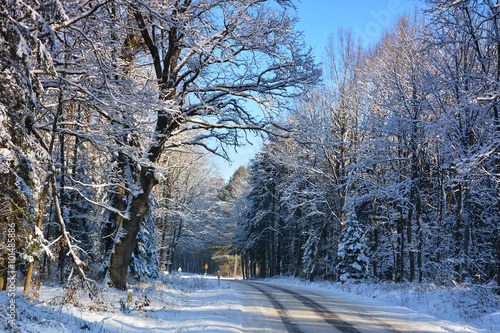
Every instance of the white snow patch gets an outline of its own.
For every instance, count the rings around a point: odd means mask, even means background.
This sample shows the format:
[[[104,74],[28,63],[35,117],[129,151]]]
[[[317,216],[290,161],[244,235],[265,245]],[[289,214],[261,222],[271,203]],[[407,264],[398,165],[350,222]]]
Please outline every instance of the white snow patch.
[[[15,161],[14,155],[13,154],[11,150],[4,148],[0,148],[0,162],[8,162]]]

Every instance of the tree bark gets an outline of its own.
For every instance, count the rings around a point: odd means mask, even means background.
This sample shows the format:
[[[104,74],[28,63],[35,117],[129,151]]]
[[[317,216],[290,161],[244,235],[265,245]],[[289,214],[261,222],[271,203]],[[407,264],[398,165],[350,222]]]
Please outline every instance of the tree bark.
[[[244,251],[242,254],[241,252],[241,265],[242,275],[243,279],[248,279],[247,273],[245,267],[246,269],[246,256]]]
[[[312,273],[311,271],[310,277],[310,281],[313,282],[315,278],[318,274],[319,268],[319,259],[323,244],[326,239],[327,233],[327,222],[325,222],[322,227],[320,237],[318,242],[315,256],[314,261],[314,269]]]
[[[294,277],[299,277],[300,275],[302,264],[301,266],[302,260],[303,251],[302,248],[302,236],[300,235],[300,231],[296,234],[295,238],[296,237],[293,241],[295,244],[295,252],[296,264],[294,273]]]
[[[115,244],[114,250],[111,256],[109,271],[110,284],[120,290],[127,290],[127,276],[130,259],[136,243],[136,238],[145,216],[149,210],[149,196],[153,187],[157,182],[151,169],[143,167],[140,174],[140,180],[142,193],[132,198],[128,218],[123,220],[118,233],[119,238]]]
[[[497,285],[499,288],[497,288],[497,294],[499,294],[500,295],[500,237],[497,236],[496,246],[497,262]],[[497,233],[498,235],[498,230]]]
[[[404,252],[405,248],[404,231],[405,222],[403,216],[403,209],[402,207],[398,207],[399,213],[398,230],[399,238],[399,242],[398,265],[398,274],[396,278],[396,282],[403,282],[404,280]]]
[[[32,129],[32,132],[39,142],[43,149],[47,152],[49,156],[52,156],[55,140],[56,135],[55,134],[58,124],[60,115],[62,114],[62,92],[59,96],[59,104],[52,126],[52,137],[50,143],[47,145],[42,137],[36,130]],[[37,218],[36,227],[41,230],[45,206],[44,208],[45,201],[47,197],[50,184],[51,176],[52,176],[49,172],[44,180],[43,187],[37,207]],[[34,268],[34,261],[30,261],[25,280],[24,289],[24,294],[28,297],[30,289],[32,275]]]
[[[238,258],[236,254],[234,257],[235,263],[234,261],[233,277],[234,278],[236,278],[238,265]]]
[[[132,253],[135,247],[136,239],[138,233],[145,216],[149,210],[149,196],[153,188],[158,182],[155,176],[153,168],[142,165],[139,177],[142,193],[132,197],[130,207],[128,211],[128,218],[123,220],[118,235],[119,239],[115,240],[115,247],[110,259],[110,263],[109,274],[110,284],[120,290],[126,290],[127,286],[127,277],[128,267]],[[160,99],[167,99],[172,98],[176,88],[167,85],[168,71],[176,62],[179,55],[176,43],[179,39],[177,32],[174,28],[170,33],[171,45],[169,60],[165,59],[165,65],[162,69],[162,62],[157,48],[150,35],[144,19],[138,8],[134,8],[133,14],[139,26],[143,40],[147,47],[153,59],[155,71],[159,86],[161,90]],[[155,130],[156,138],[146,153],[149,160],[154,163],[157,162],[162,152],[162,147],[164,142],[179,125],[174,119],[163,110],[157,111],[157,120]]]

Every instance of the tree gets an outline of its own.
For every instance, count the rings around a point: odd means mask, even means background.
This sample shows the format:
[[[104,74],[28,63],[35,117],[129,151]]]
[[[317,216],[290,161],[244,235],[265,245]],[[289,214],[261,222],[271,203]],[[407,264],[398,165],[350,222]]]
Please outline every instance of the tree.
[[[132,254],[131,260],[129,265],[131,273],[139,280],[143,280],[147,278],[154,279],[159,277],[159,260],[157,254],[157,248],[155,240],[155,226],[152,214],[148,214],[145,218],[143,225],[141,225],[141,229],[138,234],[135,248]]]
[[[355,42],[349,31],[340,30],[337,38],[331,37],[327,50],[326,62],[322,86],[310,87],[308,92],[298,99],[285,122],[286,126],[294,129],[289,140],[271,140],[265,148],[265,155],[271,165],[278,170],[272,177],[268,166],[256,164],[255,179],[250,193],[268,190],[278,201],[279,211],[275,213],[280,222],[275,247],[279,248],[281,268],[286,267],[286,271],[293,271],[295,275],[307,275],[312,281],[317,276],[330,277],[334,274],[336,250],[347,207],[353,204],[348,189],[353,180],[352,174],[355,169],[357,150],[361,140],[359,126],[362,110],[360,82],[362,58],[361,46]],[[266,177],[273,178],[276,183],[272,188],[264,186]],[[263,195],[258,201],[263,215],[266,200]],[[257,244],[252,244],[255,249],[259,248]],[[267,262],[273,262],[274,258],[270,258]]]
[[[274,262],[276,258],[274,250],[275,241],[273,236],[276,231],[276,220],[279,219],[279,209],[276,203],[279,202],[279,195],[276,190],[278,174],[277,169],[269,152],[262,152],[256,156],[249,168],[249,180],[250,190],[247,196],[248,204],[247,209],[244,213],[245,223],[243,230],[243,235],[239,237],[244,241],[240,248],[240,252],[244,252],[244,257],[250,259],[252,275],[258,275],[264,278],[269,275],[273,276],[275,267]],[[246,269],[247,273],[249,268]]]
[[[157,202],[152,213],[156,221],[157,241],[159,248],[160,268],[171,272],[177,259],[177,253],[184,252],[183,259],[192,262],[191,256],[187,253],[191,250],[198,251],[206,248],[208,253],[211,243],[216,243],[223,233],[222,231],[227,229],[226,220],[222,215],[219,208],[219,191],[223,186],[222,181],[218,176],[207,154],[198,147],[191,147],[191,149],[182,149],[166,153],[160,161],[161,171],[158,185],[155,192]]]
[[[47,126],[53,137],[48,143],[35,126],[35,115],[43,106],[41,95],[46,87],[42,78],[52,81],[57,80],[57,73],[54,65],[53,56],[47,47],[56,44],[56,27],[66,20],[67,26],[74,22],[69,19],[59,1],[54,1],[48,10],[40,10],[40,4],[31,2],[16,3],[1,1],[0,6],[2,33],[0,44],[2,74],[0,81],[1,86],[0,107],[2,114],[2,127],[6,125],[9,130],[3,138],[2,146],[7,150],[14,150],[14,154],[2,154],[5,158],[3,171],[8,168],[13,177],[2,177],[3,181],[15,183],[5,185],[17,193],[8,200],[16,206],[14,216],[20,214],[31,223],[18,223],[17,229],[23,237],[32,238],[32,243],[23,241],[25,258],[29,263],[24,293],[28,294],[33,267],[33,262],[38,253],[39,245],[44,241],[40,230],[44,212],[44,204],[50,188],[52,192],[63,241],[68,245],[68,252],[81,276],[86,280],[81,262],[66,232],[66,225],[60,209],[54,163],[51,158],[61,109],[59,107],[51,126]],[[38,163],[48,164],[46,177],[43,177],[37,167]],[[26,198],[22,202],[18,200],[19,195]],[[39,183],[35,180],[46,178]]]
[[[246,102],[251,101],[268,107],[279,97],[291,96],[294,87],[315,81],[318,73],[309,54],[292,31],[295,20],[284,12],[279,13],[271,9],[266,2],[255,0],[235,2],[185,0],[145,6],[133,3],[127,9],[134,21],[129,26],[134,32],[140,35],[145,46],[143,57],[151,62],[158,91],[158,99],[164,105],[157,109],[155,125],[151,135],[152,139],[140,162],[126,155],[124,165],[134,165],[133,180],[126,185],[130,191],[129,208],[120,227],[124,230],[116,240],[110,263],[109,276],[113,285],[120,289],[126,289],[126,275],[130,257],[141,222],[148,211],[148,197],[157,181],[154,170],[154,165],[168,146],[177,146],[184,142],[176,142],[177,135],[182,132],[196,130],[199,134],[190,144],[206,145],[202,140],[211,137],[226,143],[237,143],[238,130],[246,129],[263,130],[268,125],[246,112]],[[121,171],[125,174],[129,171],[125,168]]]
[[[369,260],[365,253],[366,253],[366,247],[363,238],[363,231],[357,220],[355,213],[351,213],[346,220],[341,233],[341,242],[339,246],[337,254],[338,258],[337,273],[341,281],[351,280],[358,281],[367,277],[367,269]]]
[[[374,61],[371,73],[366,74],[370,88],[368,94],[373,110],[367,123],[370,135],[366,141],[365,156],[366,169],[371,171],[362,176],[370,188],[365,190],[372,195],[369,203],[372,234],[378,233],[382,226],[379,221],[374,222],[374,212],[384,208],[391,217],[389,222],[396,231],[398,244],[394,249],[393,257],[397,258],[394,267],[397,281],[408,279],[412,282],[417,276],[421,282],[423,278],[423,235],[426,229],[425,206],[428,181],[430,160],[429,149],[432,139],[428,134],[431,130],[431,124],[437,120],[430,106],[431,95],[428,78],[434,75],[428,53],[423,50],[422,37],[426,31],[420,16],[402,16],[366,58]],[[373,261],[375,271],[377,262],[387,262],[386,258],[382,257]],[[375,179],[375,188],[368,184]],[[373,244],[374,251],[380,244]]]
[[[0,65],[2,69],[0,77],[0,220],[2,239],[0,258],[0,290],[4,289],[7,282],[8,254],[9,250],[6,245],[7,226],[14,224],[16,232],[16,242],[13,254],[16,262],[19,254],[31,255],[30,251],[22,250],[33,245],[28,243],[28,237],[34,237],[33,217],[36,213],[36,185],[38,178],[35,171],[36,161],[30,156],[38,149],[30,140],[24,124],[33,107],[37,85],[32,71],[37,64],[29,61],[28,57],[36,51],[38,40],[20,24],[17,17],[11,17],[10,7],[6,1],[1,1],[0,6]]]
[[[273,246],[287,249],[279,254],[288,261],[296,275],[335,278],[335,258],[339,255],[352,263],[357,258],[349,258],[344,245],[336,246],[348,236],[340,233],[351,221],[344,223],[346,211],[355,213],[357,224],[364,233],[366,248],[359,266],[364,273],[366,263],[374,277],[404,281],[427,280],[443,283],[454,281],[500,283],[498,277],[500,247],[498,223],[499,209],[498,174],[500,141],[498,137],[499,42],[499,7],[496,1],[455,1],[429,0],[428,16],[408,15],[399,18],[374,46],[362,50],[344,31],[338,38],[339,48],[329,47],[322,85],[316,86],[298,100],[284,122],[293,129],[290,140],[277,140],[265,146],[251,172],[251,191],[246,226],[243,232],[251,276],[256,274],[255,262],[268,272],[277,252],[269,251]],[[278,237],[269,237],[269,211],[280,219]],[[277,211],[269,209],[270,194],[279,199]],[[347,272],[349,264],[339,263],[339,274]],[[301,260],[289,260],[291,252]],[[265,189],[271,178],[273,186]]]
[[[272,6],[270,1],[250,0],[231,2],[214,0],[149,2],[143,3],[114,1],[92,2],[70,2],[55,0],[49,3],[27,2],[2,2],[0,7],[2,18],[2,64],[7,70],[2,73],[2,104],[9,107],[6,118],[13,116],[14,122],[3,121],[2,125],[23,124],[27,135],[19,131],[20,140],[30,141],[38,155],[36,160],[48,163],[47,169],[36,174],[41,181],[36,216],[36,228],[41,229],[46,203],[51,200],[63,239],[63,243],[81,275],[85,280],[84,265],[78,254],[92,247],[88,235],[90,216],[96,217],[100,208],[109,212],[102,216],[108,223],[104,247],[110,255],[107,273],[112,284],[121,289],[126,288],[126,274],[141,224],[149,212],[150,195],[158,180],[157,168],[163,152],[186,145],[203,147],[212,152],[225,155],[225,145],[238,144],[244,130],[272,132],[272,113],[282,107],[284,98],[294,96],[302,87],[317,80],[319,72],[298,35],[293,32],[295,20],[286,10],[293,6],[290,1],[277,1],[280,6]],[[262,118],[251,110],[260,105],[265,110]],[[70,231],[79,237],[81,248],[73,244]],[[30,265],[26,287],[28,291],[34,265]],[[89,205],[94,207],[89,216],[82,213]],[[66,256],[61,252],[61,268]]]
[[[499,143],[498,137],[500,126],[498,93],[500,80],[499,23],[499,10],[497,1],[459,1],[452,3],[437,0],[428,2],[431,19],[430,24],[435,27],[429,44],[432,48],[436,67],[440,74],[436,76],[435,86],[437,105],[440,117],[440,125],[437,130],[443,143],[438,146],[440,161],[440,172],[443,176],[442,183],[444,206],[442,215],[449,231],[454,236],[446,254],[453,265],[449,268],[453,273],[453,279],[464,280],[496,276],[500,276],[500,254],[492,244],[498,244],[498,218],[500,193],[498,189]],[[496,261],[496,273],[492,263]],[[496,283],[500,285],[500,278]]]

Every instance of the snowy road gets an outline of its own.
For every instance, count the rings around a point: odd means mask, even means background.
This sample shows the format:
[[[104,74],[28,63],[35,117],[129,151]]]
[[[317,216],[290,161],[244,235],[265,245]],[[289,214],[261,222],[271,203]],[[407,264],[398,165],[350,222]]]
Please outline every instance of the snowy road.
[[[377,303],[371,304],[365,302],[359,303],[352,299],[347,299],[341,296],[310,289],[305,287],[285,286],[276,284],[244,281],[226,281],[231,287],[241,295],[243,316],[242,327],[244,332],[339,332],[346,333],[369,332],[447,332],[440,327],[432,325],[423,318],[417,319],[411,315],[396,310],[392,312],[390,308],[377,306]]]
[[[403,299],[417,296],[422,298],[414,309],[384,301],[384,292],[368,297],[348,292],[349,284],[343,292],[338,284],[312,284],[296,279],[274,279],[273,283],[267,282],[224,279],[219,284],[216,278],[185,275],[164,276],[161,280],[143,282],[133,285],[134,302],[124,309],[120,300],[126,298],[126,291],[105,288],[101,296],[100,308],[82,293],[77,307],[66,302],[60,304],[65,291],[59,286],[46,286],[41,289],[42,302],[34,304],[21,295],[15,299],[18,313],[16,327],[19,332],[48,333],[97,332],[110,333],[127,332],[162,333],[173,332],[178,333],[193,332],[216,333],[303,332],[340,332],[344,333],[377,332],[436,333],[440,332],[481,333],[499,332],[495,314],[488,316],[482,328],[477,328],[444,319],[442,315],[453,310],[438,298],[430,298],[425,301],[422,295],[412,295],[409,288],[393,290]],[[9,300],[6,292],[0,292],[0,333],[6,328],[5,306]],[[137,307],[147,297],[148,305]]]

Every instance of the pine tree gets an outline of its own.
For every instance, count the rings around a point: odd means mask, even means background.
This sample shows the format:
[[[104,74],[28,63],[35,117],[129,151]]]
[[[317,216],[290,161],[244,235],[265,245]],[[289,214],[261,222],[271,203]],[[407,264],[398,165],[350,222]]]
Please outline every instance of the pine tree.
[[[341,242],[339,246],[337,256],[338,260],[337,271],[340,280],[360,280],[366,278],[369,258],[365,255],[366,249],[363,239],[363,232],[362,228],[357,220],[355,213],[350,213],[345,222],[344,227],[341,233]]]
[[[37,168],[37,162],[43,161],[43,152],[41,155],[39,145],[30,139],[29,134],[32,129],[33,121],[32,112],[35,107],[36,97],[41,84],[33,72],[41,66],[40,62],[47,60],[46,54],[41,51],[43,43],[35,35],[35,29],[31,29],[29,24],[38,17],[33,10],[33,15],[26,15],[21,10],[17,10],[18,3],[2,2],[0,6],[0,82],[0,242],[0,291],[6,287],[6,283],[9,253],[16,258],[16,270],[21,260],[31,262],[36,255],[32,249],[36,247],[38,243],[34,228],[35,224],[37,204],[37,190],[40,180]],[[15,252],[12,247],[7,248],[8,240],[8,230],[15,230]],[[25,20],[21,24],[21,18],[24,14]]]
[[[159,274],[159,261],[154,240],[154,221],[150,213],[145,218],[137,237],[136,244],[129,266],[130,272],[139,280],[143,280],[146,278],[158,278]]]

